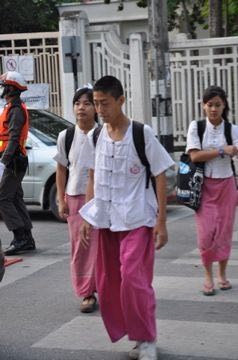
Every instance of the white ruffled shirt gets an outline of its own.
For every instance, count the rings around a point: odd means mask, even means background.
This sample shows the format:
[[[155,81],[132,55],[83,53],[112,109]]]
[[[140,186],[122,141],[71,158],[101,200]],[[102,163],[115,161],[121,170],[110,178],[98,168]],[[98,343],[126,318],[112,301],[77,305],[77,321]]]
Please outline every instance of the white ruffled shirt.
[[[82,207],[80,211],[81,216],[92,225],[98,228],[108,228],[112,231],[124,231],[129,230],[143,226],[154,227],[156,220],[156,214],[158,205],[154,191],[150,182],[149,190],[145,188],[146,184],[146,173],[145,168],[141,163],[134,145],[132,134],[132,125],[130,124],[124,137],[121,141],[113,141],[108,134],[106,123],[104,125],[97,141],[96,152],[95,150],[92,137],[93,132],[91,130],[88,135],[88,141],[85,143],[84,150],[88,155],[86,165],[90,168],[95,170],[94,175],[94,198]],[[151,171],[154,176],[157,176],[174,164],[172,159],[162,145],[160,144],[153,131],[149,126],[145,125],[144,130],[146,148],[145,149],[147,158],[151,166]]]
[[[224,133],[224,119],[220,125],[216,127],[212,125],[208,118],[206,120],[206,128],[203,137],[202,146],[202,150],[217,149],[221,148],[227,145],[226,139]],[[231,160],[230,156],[225,156],[224,158],[218,157],[205,162],[205,176],[212,178],[226,178],[232,176],[233,172],[231,166]],[[197,121],[194,120],[190,123],[187,136],[187,140],[186,153],[190,150],[195,149],[201,150],[201,145],[197,129]],[[232,123],[231,133],[233,145],[238,146],[238,126],[233,124]]]
[[[87,134],[85,134],[76,124],[75,128],[75,132],[74,136],[68,156],[69,160],[69,173],[68,181],[66,187],[66,193],[71,196],[78,195],[82,195],[86,193],[86,188],[88,176],[88,168],[84,165],[84,161],[82,161],[82,150],[84,145],[87,138]],[[57,153],[53,159],[65,167],[68,167],[68,161],[65,150],[65,145],[66,129],[59,133],[57,144]],[[85,152],[83,156],[88,156]]]

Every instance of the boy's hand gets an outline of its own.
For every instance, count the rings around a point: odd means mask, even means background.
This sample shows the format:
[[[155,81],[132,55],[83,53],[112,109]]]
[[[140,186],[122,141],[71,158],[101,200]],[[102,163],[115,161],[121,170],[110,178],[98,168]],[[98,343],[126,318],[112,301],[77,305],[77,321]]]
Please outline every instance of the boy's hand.
[[[158,250],[165,246],[168,241],[168,237],[166,225],[165,223],[161,224],[162,223],[157,223],[154,228],[153,231],[153,237],[155,244],[155,249]]]
[[[92,227],[87,221],[83,220],[83,221],[80,228],[80,242],[84,248],[87,248],[89,245],[90,239],[90,235],[92,228]]]

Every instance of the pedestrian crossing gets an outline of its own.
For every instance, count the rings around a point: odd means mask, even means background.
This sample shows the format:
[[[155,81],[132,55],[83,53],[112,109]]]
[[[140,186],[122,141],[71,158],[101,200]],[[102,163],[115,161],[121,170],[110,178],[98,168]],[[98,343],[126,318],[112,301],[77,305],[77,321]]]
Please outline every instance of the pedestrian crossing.
[[[158,338],[157,343],[159,359],[168,358],[172,360],[180,359],[193,360],[204,358],[204,360],[238,360],[238,347],[237,343],[238,325],[238,279],[237,275],[238,255],[238,231],[234,231],[233,236],[234,243],[229,264],[229,279],[234,287],[228,291],[221,291],[217,289],[216,295],[211,297],[204,296],[201,291],[203,281],[201,264],[198,249],[192,248],[177,259],[164,258],[159,260],[166,262],[170,268],[169,275],[159,270],[159,274],[155,274],[153,284],[155,291],[157,303],[157,320]],[[116,343],[112,344],[109,339],[98,310],[98,312],[88,315],[79,313],[69,321],[63,322],[44,336],[39,337],[31,344],[31,348],[36,350],[53,351],[60,350],[80,353],[84,351],[95,354],[91,357],[102,360],[107,359],[113,359],[113,353],[117,354],[116,359],[124,360],[128,359],[127,354],[133,344],[125,338]],[[52,267],[62,262],[62,266],[68,265],[69,253],[69,244],[67,243],[55,248],[32,256],[24,255],[24,261],[7,268],[6,275],[0,285],[1,289],[31,275],[47,267]],[[168,224],[191,217],[191,210],[182,207],[169,216]],[[103,357],[94,357],[100,353],[107,354]],[[84,357],[80,355],[79,360],[89,359],[90,357]],[[196,272],[189,274],[191,268],[196,268]],[[176,270],[184,268],[183,272]]]
[[[210,297],[205,297],[200,290],[204,281],[203,277],[175,276],[155,276],[153,283],[158,304],[168,302],[168,308],[172,304],[174,308],[173,311],[176,312],[176,304],[180,304],[178,312],[184,302],[185,307],[190,304],[193,309],[197,309],[198,314],[180,314],[179,318],[185,318],[181,320],[168,318],[168,319],[161,318],[160,309],[159,305],[157,324],[158,334],[158,339],[157,343],[159,356],[168,355],[173,359],[187,357],[190,359],[201,357],[207,360],[213,359],[232,360],[238,360],[237,336],[238,332],[238,316],[234,313],[234,319],[229,323],[226,322],[225,317],[216,315],[221,307],[227,311],[230,311],[231,305],[237,310],[238,298],[238,277],[229,278],[233,286],[232,290],[226,291],[217,290],[216,296]],[[111,343],[105,330],[99,313],[92,316],[84,315],[79,315],[69,322],[64,324],[59,328],[34,344],[32,348],[57,349],[66,349],[72,351],[82,350],[100,352],[117,353],[121,354],[121,359],[127,359],[126,354],[130,349],[132,344],[125,338],[114,344]],[[171,262],[171,266],[180,264],[191,265],[195,265],[200,264],[199,254],[197,249],[193,249],[182,257]],[[238,249],[233,249],[231,257],[230,266],[238,266]],[[201,314],[204,308],[208,309],[210,313],[208,318],[201,321]],[[234,232],[234,241],[237,241],[237,232]],[[191,320],[187,320],[190,316]]]

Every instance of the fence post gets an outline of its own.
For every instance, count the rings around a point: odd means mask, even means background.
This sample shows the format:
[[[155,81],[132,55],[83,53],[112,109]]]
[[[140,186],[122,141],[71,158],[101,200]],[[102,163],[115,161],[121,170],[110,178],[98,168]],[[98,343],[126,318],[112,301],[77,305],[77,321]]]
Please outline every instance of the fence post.
[[[132,115],[133,119],[145,123],[151,123],[151,119],[149,115],[149,112],[146,105],[148,104],[148,95],[146,89],[146,77],[145,64],[143,52],[143,48],[142,35],[138,33],[130,34],[129,43],[130,62],[131,84],[132,108]]]
[[[86,48],[85,31],[85,27],[88,22],[86,13],[82,11],[71,12],[65,11],[61,14],[59,25],[60,41],[61,77],[61,81],[63,113],[64,117],[73,122],[75,121],[73,112],[72,99],[77,88],[82,86],[89,81],[89,68],[87,65],[88,53]]]

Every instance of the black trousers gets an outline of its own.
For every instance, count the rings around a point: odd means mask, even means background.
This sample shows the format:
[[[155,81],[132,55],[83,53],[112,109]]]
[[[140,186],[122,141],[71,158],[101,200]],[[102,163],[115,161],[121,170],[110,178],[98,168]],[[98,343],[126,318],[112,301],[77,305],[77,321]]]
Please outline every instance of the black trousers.
[[[25,174],[27,167],[24,169],[17,170],[12,167],[5,168],[2,179],[0,183],[0,213],[3,220],[9,231],[12,231],[23,227],[27,230],[30,230],[32,227],[32,223],[28,212],[25,204],[23,200],[22,180]]]

